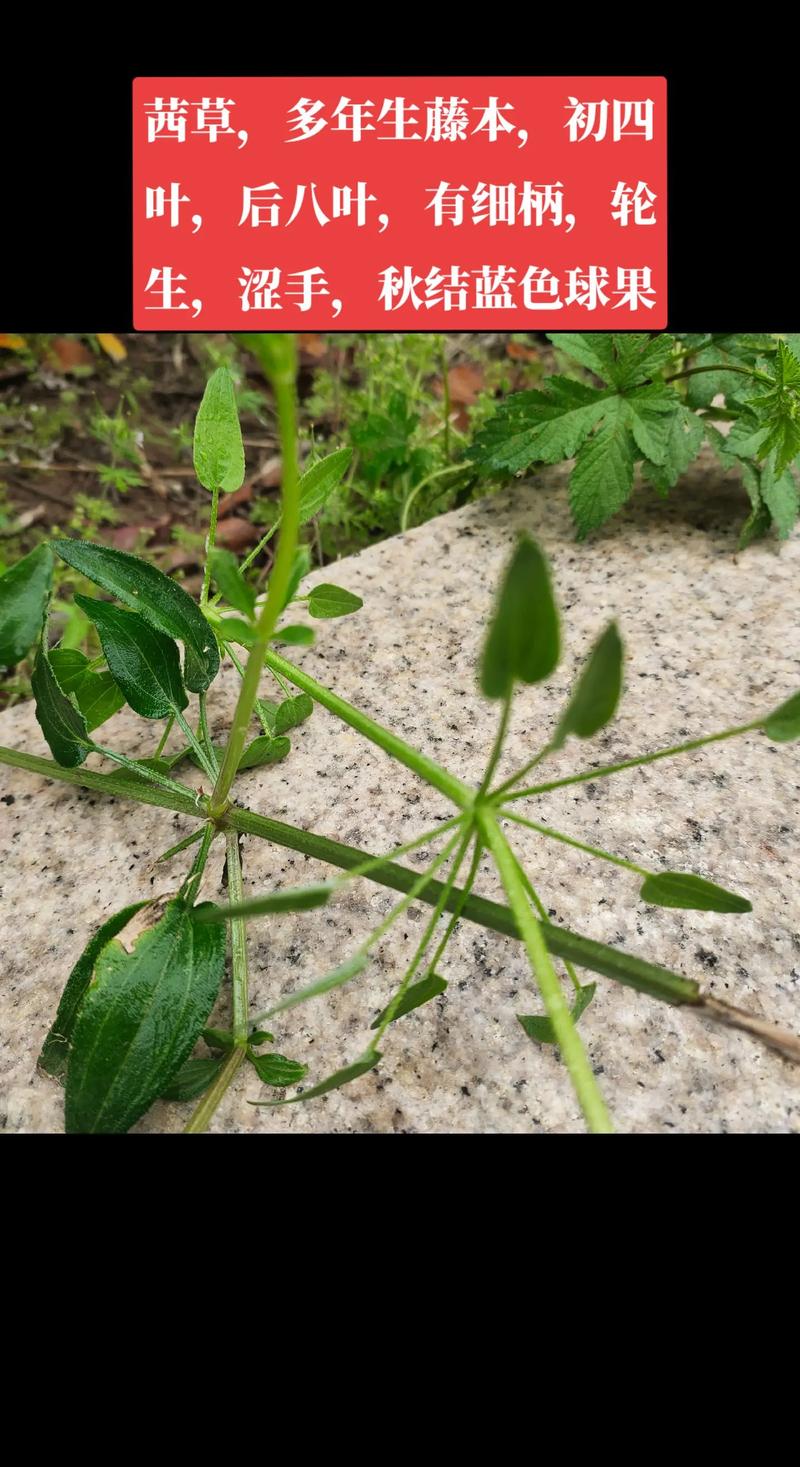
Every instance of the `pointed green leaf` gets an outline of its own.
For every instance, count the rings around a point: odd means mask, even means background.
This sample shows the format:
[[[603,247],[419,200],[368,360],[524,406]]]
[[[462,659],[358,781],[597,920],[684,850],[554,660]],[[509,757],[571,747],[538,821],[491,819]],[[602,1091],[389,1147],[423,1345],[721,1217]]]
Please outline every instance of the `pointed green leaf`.
[[[41,643],[38,650],[31,681],[35,704],[35,714],[54,759],[64,767],[75,767],[83,763],[87,757],[91,746],[84,717],[61,689],[51,666],[45,644]]]
[[[239,771],[271,764],[278,762],[287,756],[291,747],[290,740],[285,737],[273,737],[265,735],[256,738],[245,748],[238,765]]]
[[[275,732],[279,734],[284,733],[305,721],[313,712],[313,699],[307,694],[300,694],[281,701],[274,710]]]
[[[274,1042],[274,1035],[268,1031],[257,1029],[251,1032],[248,1037],[248,1044],[253,1048],[268,1042]]]
[[[349,1066],[338,1070],[325,1080],[300,1095],[277,1101],[257,1101],[248,1103],[256,1105],[276,1106],[307,1101],[339,1088],[371,1070],[379,1063],[382,1056],[380,1052],[367,1052],[363,1057]]]
[[[650,903],[667,907],[728,913],[744,913],[753,910],[750,901],[727,890],[710,881],[690,873],[672,872],[650,874],[644,881],[640,890],[641,899]]]
[[[83,714],[90,732],[100,726],[124,706],[126,700],[110,671],[89,671],[75,691],[75,698],[79,708]]]
[[[219,367],[209,378],[195,421],[193,453],[195,471],[200,482],[209,491],[218,489],[225,493],[233,492],[241,486],[245,472],[245,460],[236,402],[233,378],[227,367]]]
[[[161,1099],[176,1102],[188,1102],[197,1098],[207,1090],[216,1078],[226,1058],[222,1055],[211,1057],[196,1057],[187,1059],[161,1093]]]
[[[309,596],[308,609],[311,616],[320,619],[330,619],[350,614],[360,609],[364,605],[361,598],[345,589],[332,584],[324,583],[314,587]]]
[[[49,546],[43,543],[0,576],[0,667],[12,667],[23,658],[37,640],[41,630],[48,604],[52,582],[53,558]]]
[[[303,911],[326,904],[335,889],[333,884],[318,883],[280,889],[235,905],[220,907],[209,904],[204,907],[201,915],[199,908],[197,920],[202,923],[223,923],[232,917],[249,917],[276,912]]]
[[[76,691],[87,674],[90,666],[90,660],[81,651],[60,647],[55,647],[48,652],[50,663],[62,691],[68,694]]]
[[[448,985],[446,980],[435,974],[428,974],[421,980],[409,986],[395,1012],[393,1022],[406,1014],[423,1005],[445,991]],[[387,1005],[370,1026],[372,1030],[379,1028],[384,1021],[391,1005]]]
[[[526,536],[521,536],[506,570],[484,648],[481,664],[480,681],[483,693],[490,698],[505,698],[511,694],[515,679],[531,685],[546,678],[557,665],[560,649],[558,612],[553,598],[547,562],[535,542]]]
[[[217,547],[210,551],[211,573],[219,591],[228,603],[250,620],[254,618],[256,594],[255,588],[245,580],[240,571],[237,560],[231,551]]]
[[[124,611],[111,604],[75,593],[76,602],[96,626],[111,674],[131,708],[144,718],[159,719],[181,711],[187,706],[188,699],[182,682],[178,650],[173,640],[151,627],[138,613]]]
[[[285,609],[297,592],[301,582],[308,573],[311,565],[311,555],[308,545],[300,545],[295,549],[289,580],[281,608],[281,612]]]
[[[216,1001],[225,965],[225,937],[224,928],[199,924],[203,908],[189,908],[181,901],[172,901],[158,923],[139,937],[130,954],[115,940],[105,946],[96,961],[94,977],[79,1010],[69,1055],[66,1079],[66,1128],[69,1133],[124,1133],[165,1090],[191,1052]]]
[[[800,509],[800,499],[797,486],[790,469],[786,468],[778,475],[771,455],[760,471],[760,490],[763,502],[770,514],[780,539],[784,540],[788,538],[797,520]]]
[[[552,1022],[547,1016],[516,1015],[527,1036],[540,1044],[558,1043],[553,1027]],[[597,987],[595,982],[580,986],[571,1010],[573,1022],[577,1023],[593,998]]]
[[[337,450],[314,464],[303,474],[299,482],[299,521],[301,526],[320,512],[333,491],[340,482],[352,459],[352,449],[348,447]]]
[[[64,561],[134,611],[138,611],[148,624],[164,634],[184,643],[186,651],[184,674],[187,687],[194,692],[203,692],[216,675],[220,663],[217,645],[208,623],[199,608],[183,588],[152,565],[129,553],[83,541],[66,539],[52,541],[52,547]]]
[[[275,1053],[261,1056],[251,1053],[247,1056],[262,1082],[272,1087],[283,1088],[299,1083],[308,1072],[308,1066]]]
[[[103,948],[124,928],[137,912],[149,904],[142,901],[122,909],[106,921],[93,935],[69,975],[52,1025],[47,1035],[37,1062],[40,1070],[56,1079],[62,1077],[66,1070],[70,1042],[78,1010],[91,981],[97,959]]]
[[[769,714],[765,721],[765,731],[770,739],[780,742],[791,742],[800,737],[800,691],[783,703]]]
[[[291,624],[277,628],[271,640],[289,645],[311,645],[315,639],[315,634],[313,628],[300,624]]]
[[[604,425],[581,447],[570,480],[570,502],[579,539],[601,525],[625,503],[632,490],[635,458],[633,441],[628,427],[626,405],[621,397],[609,403]]]
[[[291,1008],[332,989],[341,986],[364,969],[368,960],[364,953],[357,953],[342,964],[311,984],[287,996],[265,1013],[267,1018]]]
[[[609,722],[617,708],[622,686],[623,648],[616,624],[612,621],[595,644],[555,733],[552,743],[553,750],[560,748],[570,733],[583,738],[591,737]]]
[[[202,1031],[201,1037],[210,1049],[216,1049],[224,1051],[230,1051],[234,1046],[232,1031],[206,1027]]]

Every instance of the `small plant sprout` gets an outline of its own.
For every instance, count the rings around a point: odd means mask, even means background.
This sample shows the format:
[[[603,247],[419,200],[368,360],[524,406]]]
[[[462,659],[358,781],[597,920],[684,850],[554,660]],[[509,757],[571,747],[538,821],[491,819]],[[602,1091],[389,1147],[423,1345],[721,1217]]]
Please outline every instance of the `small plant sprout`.
[[[357,612],[360,598],[332,583],[301,590],[309,559],[297,546],[300,524],[318,512],[347,469],[347,449],[298,474],[294,338],[275,333],[257,339],[258,354],[275,394],[283,467],[280,533],[265,595],[257,595],[249,557],[241,563],[214,545],[219,497],[242,484],[244,459],[232,381],[225,366],[212,373],[197,417],[193,447],[197,476],[212,498],[200,604],[177,583],[134,555],[74,539],[54,539],[0,579],[3,657],[12,665],[36,645],[33,685],[37,717],[54,760],[0,748],[0,762],[128,800],[183,813],[197,828],[158,858],[162,864],[186,857],[185,873],[164,907],[133,943],[118,940],[148,902],[125,906],[93,933],[69,977],[41,1053],[40,1069],[64,1084],[67,1132],[125,1133],[158,1098],[195,1105],[185,1131],[204,1132],[242,1067],[274,1094],[252,1098],[255,1105],[306,1104],[388,1062],[393,1024],[446,990],[447,945],[460,918],[521,940],[530,969],[532,1009],[517,1018],[532,1042],[557,1044],[589,1130],[608,1133],[613,1124],[577,1027],[597,985],[579,980],[578,968],[748,1032],[797,1061],[800,1043],[794,1035],[710,996],[691,978],[548,922],[543,895],[515,851],[514,829],[524,827],[630,872],[643,902],[730,915],[750,911],[748,898],[693,872],[651,870],[534,819],[536,797],[554,788],[597,779],[755,730],[780,743],[800,738],[800,693],[760,719],[675,746],[549,781],[531,782],[533,772],[566,743],[591,739],[615,715],[622,688],[623,647],[615,624],[601,630],[548,743],[509,779],[495,780],[515,700],[551,676],[559,662],[562,635],[547,560],[535,541],[522,535],[511,554],[483,642],[478,671],[481,692],[498,710],[496,731],[478,788],[468,784],[289,661],[275,645],[313,641],[312,622]],[[377,856],[241,807],[232,796],[238,771],[288,757],[291,730],[308,717],[317,703],[450,801],[453,815],[393,850]],[[255,1014],[249,1002],[248,923],[325,906],[355,879],[369,879],[397,892],[398,901],[364,941],[333,970]],[[414,901],[431,910],[398,987],[368,1028],[363,1049],[330,1075],[306,1077],[308,1067],[278,1052],[282,1013],[359,978],[377,945]],[[239,844],[244,836],[268,840],[318,859],[332,867],[330,880],[244,898]],[[98,635],[103,654],[93,661],[48,641],[48,617],[55,556],[79,573],[101,594],[76,598]],[[94,730],[124,703],[161,727],[151,757],[135,759],[94,739]],[[206,700],[225,656],[240,674],[238,698],[225,744],[211,742]],[[225,842],[228,905],[196,900],[209,852],[215,841]],[[507,905],[481,898],[473,890],[482,857],[489,853],[502,883]],[[208,1026],[228,968],[231,1024],[223,1029]],[[200,766],[208,793],[198,793],[175,777],[183,759]],[[401,859],[424,846],[432,853],[423,872],[412,871]],[[120,766],[111,772],[85,768],[90,753]],[[184,738],[177,753],[164,752],[173,726]],[[265,697],[265,675],[279,696]]]

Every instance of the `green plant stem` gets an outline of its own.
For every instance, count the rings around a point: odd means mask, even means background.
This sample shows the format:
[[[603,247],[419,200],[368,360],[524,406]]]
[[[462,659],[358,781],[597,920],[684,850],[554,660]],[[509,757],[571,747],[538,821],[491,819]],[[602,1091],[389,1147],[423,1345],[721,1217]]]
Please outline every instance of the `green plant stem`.
[[[279,426],[283,468],[282,495],[282,531],[265,601],[256,626],[255,637],[248,657],[226,749],[210,802],[211,815],[217,819],[224,811],[244,746],[270,638],[285,601],[290,580],[299,527],[299,510],[295,383],[294,373],[276,373],[273,380]]]
[[[469,471],[470,465],[466,464],[448,465],[430,473],[421,480],[410,492],[405,499],[401,514],[400,529],[404,533],[408,528],[411,506],[420,493],[428,484],[445,476]]]
[[[246,931],[246,922],[240,918],[233,918],[230,923],[232,970],[232,1010],[234,1043],[238,1045],[246,1044],[248,1035],[249,979]],[[244,897],[238,832],[228,831],[226,835],[226,846],[228,885],[228,892],[231,905],[242,904]]]
[[[245,572],[266,546],[274,535],[281,524],[281,516],[279,516],[255,547],[241,563],[239,569],[242,574]]]
[[[176,711],[175,718],[200,763],[202,769],[209,779],[213,782],[216,776],[216,769],[188,722],[180,711]]]
[[[592,856],[609,862],[644,877],[656,874],[632,862],[614,855],[602,849],[586,844],[555,829],[518,815],[512,811],[500,810],[499,815],[547,837],[570,846]]]
[[[154,754],[153,758],[159,758],[163,752],[175,721],[174,715],[170,715],[166,722],[165,727]]]
[[[492,801],[502,795],[504,802],[526,798],[578,783],[599,779],[630,768],[646,765],[667,757],[695,750],[713,742],[721,741],[744,734],[760,730],[764,727],[764,719],[758,719],[750,723],[738,726],[645,755],[588,770],[525,789],[504,793],[506,786],[491,795]]]
[[[512,695],[510,692],[504,699],[499,723],[494,742],[478,794],[478,799],[482,798],[488,790],[505,742],[510,715]]]
[[[478,809],[477,816],[483,837],[494,858],[504,888],[525,946],[532,971],[536,980],[580,1105],[590,1130],[597,1133],[610,1133],[613,1129],[610,1117],[550,958],[542,927],[531,907],[511,849],[492,811],[483,806]]]
[[[197,1134],[205,1132],[213,1116],[246,1056],[246,1048],[236,1044],[231,1050],[210,1088],[204,1095],[184,1128],[184,1134]]]
[[[409,745],[397,735],[385,729],[366,714],[320,684],[312,677],[270,649],[265,654],[265,665],[276,674],[280,673],[297,687],[306,692],[333,714],[440,791],[462,809],[472,806],[475,791],[432,760]]]
[[[155,860],[154,864],[164,863],[183,851],[202,838],[206,827],[202,826],[171,847]]]
[[[164,790],[178,794],[183,794],[187,787],[183,786],[166,775],[153,770],[138,761],[130,759],[125,756],[92,742],[91,749],[97,753]]]
[[[241,662],[229,643],[223,642],[223,647],[225,652],[230,658],[241,679],[244,675],[244,668]],[[255,705],[255,711],[262,728],[264,735],[270,738],[274,737],[260,706],[260,701],[257,697]]]
[[[444,337],[440,334],[437,339],[437,344],[443,387],[444,450],[445,460],[449,464],[450,456],[450,431],[451,397]]]
[[[534,887],[527,873],[512,849],[512,854],[515,860],[520,877],[542,923],[548,923],[548,913],[537,891]],[[581,985],[574,967],[569,960],[562,958],[562,962],[575,991],[580,991]]]
[[[543,760],[551,751],[553,747],[552,743],[548,743],[524,766],[495,789],[492,793],[492,799],[495,800],[507,790],[512,788]]]
[[[218,761],[216,751],[213,744],[208,724],[206,700],[207,696],[206,692],[202,692],[199,696],[199,720],[201,739],[206,751],[210,765],[215,775],[218,768]]]
[[[184,894],[187,905],[194,905],[207,861],[212,841],[217,833],[213,825],[208,824],[203,828],[200,848],[196,855],[191,869],[187,876],[184,886]]]
[[[746,376],[754,380],[773,386],[773,380],[766,374],[756,370],[742,366],[723,364],[711,364],[693,367],[664,378],[663,382],[668,383],[687,378],[700,374],[709,372],[724,373],[733,373]]]
[[[212,491],[211,507],[208,530],[205,543],[205,562],[203,579],[200,596],[200,608],[204,609],[208,601],[211,573],[210,556],[215,544],[219,497],[220,490],[218,485]]]
[[[430,974],[435,973],[438,964],[448,944],[457,923],[462,914],[465,904],[471,893],[477,874],[484,847],[479,837],[476,835],[474,853],[464,886],[459,892],[451,913],[448,923],[426,971]],[[447,908],[448,903],[446,898],[442,904],[443,908]]]

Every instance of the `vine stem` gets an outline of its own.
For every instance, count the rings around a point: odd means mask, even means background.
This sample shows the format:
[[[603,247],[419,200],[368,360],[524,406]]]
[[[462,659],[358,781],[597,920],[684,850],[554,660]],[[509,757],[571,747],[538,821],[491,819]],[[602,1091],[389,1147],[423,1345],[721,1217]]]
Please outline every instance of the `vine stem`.
[[[711,372],[722,373],[732,373],[746,376],[754,380],[774,386],[772,379],[766,374],[759,371],[741,366],[725,364],[711,364],[692,367],[662,379],[667,383],[691,377],[699,374]]]
[[[294,553],[297,544],[299,527],[299,482],[296,431],[295,347],[292,341],[291,369],[282,368],[274,373],[273,382],[278,418],[283,469],[282,488],[282,529],[277,553],[269,582],[268,594],[257,623],[254,641],[248,656],[225,752],[212,794],[209,807],[212,818],[219,819],[226,809],[230,791],[243,750],[270,638],[285,601],[290,582]]]
[[[211,573],[210,555],[214,547],[215,542],[220,488],[216,486],[212,491],[211,509],[208,530],[205,545],[205,563],[203,580],[200,597],[200,604],[201,610],[205,607],[208,601]]]
[[[540,924],[532,909],[513,853],[492,811],[484,805],[477,808],[477,817],[483,838],[494,859],[530,963],[577,1097],[590,1130],[596,1133],[609,1133],[613,1131],[612,1122],[555,972]]]

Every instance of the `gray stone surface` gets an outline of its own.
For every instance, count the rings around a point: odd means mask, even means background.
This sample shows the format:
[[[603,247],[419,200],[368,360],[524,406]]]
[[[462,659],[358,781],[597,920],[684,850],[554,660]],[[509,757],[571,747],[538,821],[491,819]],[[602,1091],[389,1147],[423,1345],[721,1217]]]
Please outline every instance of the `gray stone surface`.
[[[564,484],[557,469],[338,564],[334,579],[364,596],[364,610],[353,618],[319,625],[318,647],[297,650],[303,667],[467,779],[478,782],[496,716],[477,695],[473,670],[495,585],[518,528],[530,528],[550,554],[565,619],[565,659],[549,685],[519,695],[504,766],[509,772],[547,739],[578,664],[609,617],[619,618],[627,649],[625,697],[615,723],[590,745],[573,742],[546,766],[553,774],[649,750],[752,718],[800,687],[800,639],[797,632],[800,543],[758,545],[739,556],[732,524],[742,519],[742,492],[706,464],[666,504],[647,492],[588,545],[574,543],[563,492],[537,492],[542,483]],[[635,877],[526,831],[514,830],[514,840],[556,920],[700,978],[716,994],[800,1030],[800,953],[796,875],[800,846],[796,817],[800,752],[753,735],[684,757],[549,795],[528,812],[655,869],[689,869],[751,896],[752,915],[728,916],[647,908],[637,901]],[[183,816],[112,801],[0,766],[2,885],[0,908],[0,1114],[8,1131],[51,1132],[62,1125],[62,1092],[35,1072],[35,1059],[66,976],[94,927],[125,902],[170,891],[181,877],[183,857],[154,874],[152,859],[192,827]],[[581,1128],[577,1106],[558,1054],[527,1041],[514,1014],[538,1009],[519,944],[461,922],[444,964],[448,993],[390,1030],[379,1070],[317,1102],[267,1111],[246,1103],[263,1093],[251,1072],[239,1078],[213,1123],[217,1132],[568,1132]],[[797,1131],[800,1112],[800,1070],[748,1039],[600,979],[598,995],[580,1024],[619,1129],[643,1132]],[[318,708],[283,764],[242,777],[237,795],[252,808],[379,852],[409,839],[448,813],[445,800]],[[394,901],[391,894],[363,880],[322,911],[263,919],[251,926],[252,1005],[261,1009],[341,960]],[[389,934],[367,972],[349,986],[275,1020],[278,1049],[310,1064],[309,1084],[361,1053],[369,1024],[396,985],[425,915],[417,906]],[[320,877],[323,867],[249,837],[243,843],[245,883],[252,892]],[[103,728],[104,742],[129,752],[151,752],[157,733],[126,711]],[[0,716],[0,743],[46,753],[30,704]],[[238,681],[228,668],[213,689],[212,723],[222,733]],[[136,1129],[178,1131],[190,1108],[158,1104]],[[203,888],[206,897],[220,896],[221,852],[215,847]],[[482,893],[499,897],[499,882],[486,866],[477,885]]]

